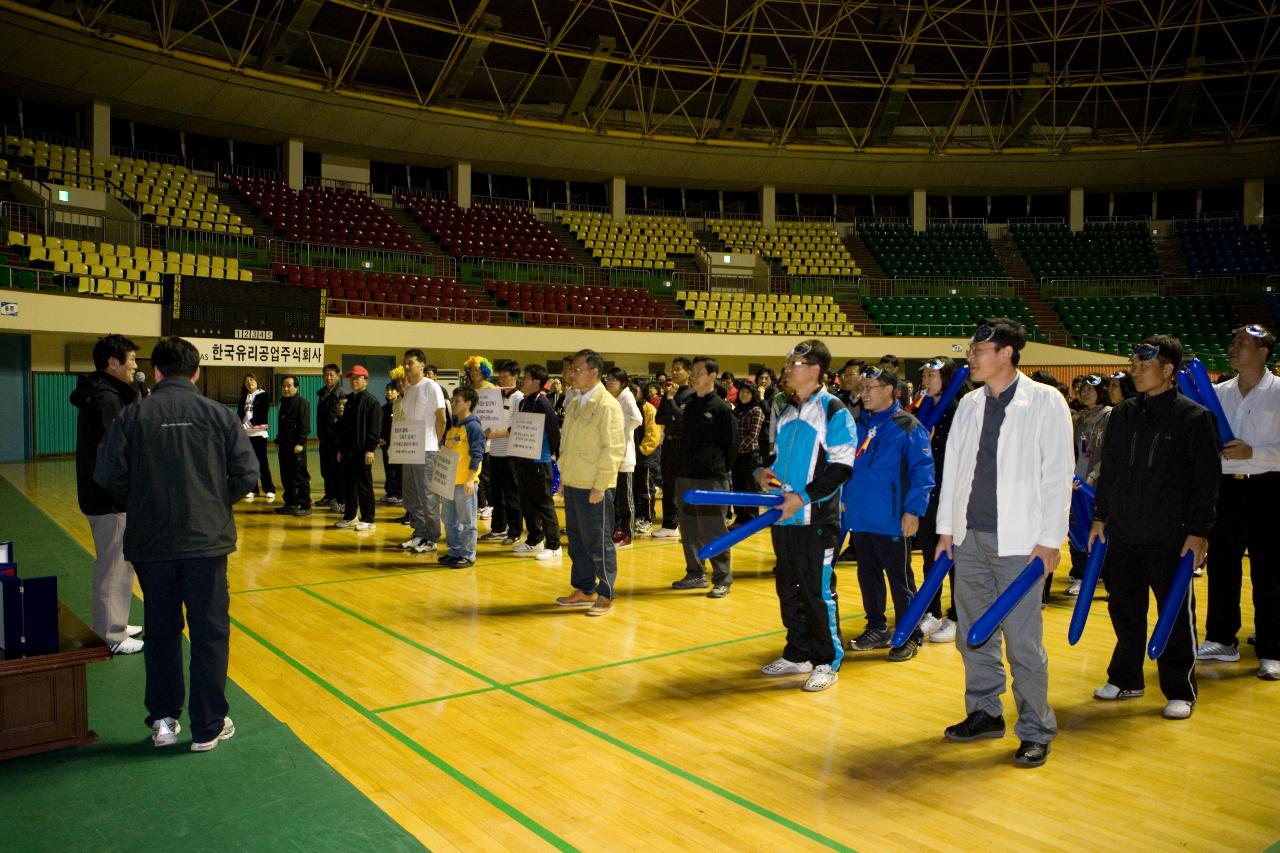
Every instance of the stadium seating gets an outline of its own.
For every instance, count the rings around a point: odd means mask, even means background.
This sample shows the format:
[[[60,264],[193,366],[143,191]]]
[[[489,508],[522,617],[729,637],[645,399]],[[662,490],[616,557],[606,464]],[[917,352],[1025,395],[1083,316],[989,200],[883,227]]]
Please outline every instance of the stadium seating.
[[[406,211],[454,257],[480,257],[532,262],[572,264],[573,258],[545,224],[537,220],[530,208],[513,206],[480,204],[464,210],[451,200],[416,196],[402,196],[396,200],[404,204]]]
[[[932,224],[923,232],[916,232],[910,225],[866,223],[858,226],[859,235],[887,277],[936,277],[1003,278],[1008,277],[983,226],[964,224]]]
[[[656,299],[644,290],[629,288],[598,286],[547,285],[487,280],[484,285],[498,306],[510,312],[520,312],[522,321],[528,325],[590,327],[638,330],[673,327],[670,319],[657,316],[662,312]]]
[[[860,335],[830,295],[810,296],[745,293],[718,291],[677,291],[676,303],[683,308],[687,316],[700,323],[705,331],[747,334]]]
[[[682,218],[670,216],[632,216],[618,222],[605,213],[589,211],[558,211],[557,217],[574,235],[580,244],[606,269],[673,270],[676,266],[674,256],[691,256],[695,254],[697,242],[694,234]]]
[[[1238,219],[1203,219],[1199,220],[1176,220],[1175,229],[1180,239],[1189,273],[1193,277],[1216,276],[1262,276],[1280,273],[1280,224],[1246,226]]]
[[[1128,355],[1134,343],[1151,334],[1172,334],[1178,337],[1186,349],[1197,354],[1213,369],[1225,369],[1225,349],[1233,329],[1238,323],[1238,311],[1234,302],[1226,296],[1199,295],[1180,297],[1115,297],[1054,299],[1053,306],[1070,334],[1083,336],[1079,345],[1119,355]]]
[[[1022,299],[1010,297],[864,297],[861,301],[870,319],[879,325],[886,336],[918,336],[963,337],[968,335],[976,323],[985,317],[1004,316],[1019,320],[1027,329],[1030,340],[1046,341],[1045,333],[1039,329]]]
[[[1153,245],[1144,222],[1102,222],[1088,224],[1082,232],[1071,233],[1065,225],[1038,223],[1012,225],[1009,232],[1037,280],[1052,278],[1142,277],[1159,275],[1159,269]]]
[[[421,252],[422,248],[403,227],[393,220],[388,212],[364,192],[342,188],[309,186],[297,193],[282,180],[226,175],[225,181],[281,237],[291,241],[355,246],[392,251]]]
[[[727,251],[759,254],[778,263],[786,275],[821,276],[859,276],[862,272],[830,222],[780,222],[772,229],[766,229],[759,221],[730,219],[707,219],[707,226],[724,244]]]

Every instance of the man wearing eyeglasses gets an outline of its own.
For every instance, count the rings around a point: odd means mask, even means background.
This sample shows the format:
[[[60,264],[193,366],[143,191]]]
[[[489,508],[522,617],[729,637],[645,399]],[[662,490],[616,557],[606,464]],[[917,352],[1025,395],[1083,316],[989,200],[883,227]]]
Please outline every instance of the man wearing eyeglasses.
[[[839,491],[852,472],[855,448],[855,426],[846,405],[822,387],[822,379],[830,364],[830,353],[823,341],[812,339],[798,344],[786,358],[787,395],[769,422],[775,453],[755,475],[761,491],[784,493],[780,520],[770,528],[777,563],[775,578],[787,640],[782,656],[761,669],[766,676],[809,675],[803,689],[815,693],[836,684],[843,653],[834,568],[835,549],[840,532]]]
[[[898,375],[893,369],[869,368],[864,375],[861,390],[863,412],[856,422],[857,446],[852,476],[843,489],[845,504],[843,527],[853,532],[858,559],[858,578],[867,618],[867,629],[850,643],[850,650],[865,651],[890,647],[890,638],[885,611],[887,578],[896,613],[904,614],[916,590],[911,564],[912,540],[927,509],[935,480],[929,434],[914,416],[902,409],[897,399]],[[889,661],[906,661],[915,656],[924,637],[918,626],[906,642],[888,652]]]
[[[1280,681],[1280,544],[1274,535],[1272,514],[1280,489],[1280,381],[1265,368],[1277,344],[1273,332],[1254,324],[1235,330],[1228,351],[1229,363],[1238,376],[1213,387],[1236,439],[1222,447],[1222,477],[1218,493],[1217,520],[1209,539],[1212,543],[1208,563],[1208,613],[1205,642],[1196,651],[1200,661],[1239,661],[1237,634],[1241,626],[1242,557],[1247,550],[1250,559],[1259,679]]]
[[[1064,398],[1055,388],[1034,382],[1015,369],[1026,341],[1025,328],[1009,318],[992,318],[979,325],[967,351],[971,378],[986,385],[966,395],[958,406],[948,438],[937,515],[938,544],[934,558],[945,552],[955,560],[954,596],[960,635],[966,636],[975,622],[1033,559],[1041,558],[1046,576],[1056,568],[1067,531],[1073,463],[1071,418]],[[1043,765],[1058,727],[1047,697],[1048,669],[1039,596],[1027,595],[1013,609],[1002,623],[1003,645],[1009,660],[1018,715],[1015,731],[1021,742],[1014,758],[1017,766],[1032,767]],[[1005,729],[1000,696],[1007,688],[999,638],[976,649],[958,642],[965,669],[967,719],[946,729],[946,738],[959,741],[1004,737]]]
[[[1193,551],[1197,566],[1203,558],[1213,521],[1220,474],[1217,434],[1211,413],[1177,392],[1176,377],[1184,356],[1179,340],[1166,335],[1148,336],[1132,355],[1132,378],[1138,394],[1117,404],[1110,413],[1097,482],[1089,549],[1099,538],[1106,543],[1110,616],[1117,639],[1108,670],[1108,682],[1094,691],[1094,699],[1113,701],[1141,697],[1144,693],[1143,664],[1150,590],[1154,591],[1158,608],[1163,609],[1181,558]],[[1157,662],[1161,689],[1167,701],[1162,715],[1168,719],[1187,719],[1196,703],[1194,597],[1189,590],[1180,606],[1168,644]]]

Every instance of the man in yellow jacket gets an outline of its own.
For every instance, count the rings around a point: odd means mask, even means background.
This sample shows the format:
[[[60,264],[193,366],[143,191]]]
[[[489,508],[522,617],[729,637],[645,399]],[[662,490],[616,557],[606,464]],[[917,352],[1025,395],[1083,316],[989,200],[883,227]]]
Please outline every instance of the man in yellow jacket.
[[[585,349],[576,353],[569,365],[567,377],[578,395],[566,402],[559,461],[571,562],[571,581],[575,592],[556,600],[557,605],[564,607],[588,607],[587,616],[605,616],[613,611],[617,568],[613,539],[615,486],[625,451],[624,423],[620,403],[602,386],[603,358],[593,350]]]

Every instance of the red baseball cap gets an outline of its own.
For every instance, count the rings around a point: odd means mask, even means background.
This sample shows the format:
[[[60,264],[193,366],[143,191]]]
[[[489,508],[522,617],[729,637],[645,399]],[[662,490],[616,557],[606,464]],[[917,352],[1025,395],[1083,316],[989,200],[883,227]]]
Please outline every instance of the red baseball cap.
[[[354,365],[345,375],[349,378],[355,376],[361,376],[368,378],[369,374],[366,368],[361,365]]]

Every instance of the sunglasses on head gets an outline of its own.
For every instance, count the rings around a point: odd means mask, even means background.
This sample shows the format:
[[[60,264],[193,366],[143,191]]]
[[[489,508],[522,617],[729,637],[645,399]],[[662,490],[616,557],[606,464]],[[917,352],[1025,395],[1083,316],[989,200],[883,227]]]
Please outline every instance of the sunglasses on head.
[[[943,365],[942,361],[938,357],[922,363],[922,370],[928,369],[929,370],[938,370],[942,369]]]
[[[1264,339],[1268,334],[1267,330],[1259,324],[1250,324],[1240,328],[1236,331],[1242,331],[1255,338],[1260,339]]]
[[[1116,371],[1110,375],[1110,379],[1116,380],[1123,379],[1127,375],[1125,371]]]
[[[970,346],[992,340],[996,331],[994,327],[989,325],[978,326],[969,342]]]
[[[869,379],[873,380],[879,378],[884,372],[884,370],[878,367],[868,367],[863,371],[862,376],[865,379]]]
[[[807,343],[799,343],[786,356],[787,363],[791,363],[793,358],[802,358],[804,364],[813,365],[819,363],[811,357],[812,351],[812,346]]]
[[[1095,374],[1091,374],[1083,378],[1083,383],[1095,387],[1102,385],[1103,380],[1101,376]]]
[[[1143,344],[1136,347],[1133,353],[1133,357],[1140,361],[1146,362],[1158,356],[1160,352],[1159,347],[1153,344]]]

